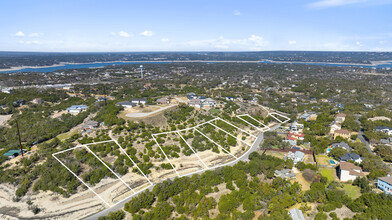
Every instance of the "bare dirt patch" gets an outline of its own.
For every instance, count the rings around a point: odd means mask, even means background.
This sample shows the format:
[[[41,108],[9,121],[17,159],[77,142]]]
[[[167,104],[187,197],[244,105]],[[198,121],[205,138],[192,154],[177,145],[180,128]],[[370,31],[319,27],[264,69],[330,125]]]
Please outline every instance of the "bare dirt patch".
[[[12,114],[8,115],[0,115],[0,126],[6,126],[7,125],[7,121],[11,118]]]

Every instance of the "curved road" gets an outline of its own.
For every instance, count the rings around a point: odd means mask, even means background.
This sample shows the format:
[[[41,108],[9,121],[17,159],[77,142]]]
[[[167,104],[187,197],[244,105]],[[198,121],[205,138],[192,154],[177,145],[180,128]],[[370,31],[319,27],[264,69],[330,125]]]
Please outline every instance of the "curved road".
[[[123,201],[113,206],[95,214],[85,218],[85,220],[95,220],[102,216],[105,216],[112,212],[116,211],[124,207],[125,203],[129,202],[132,198],[136,196],[140,193],[145,191],[146,190],[152,190],[156,183],[154,183],[154,184],[130,196],[130,197]],[[240,161],[246,161],[249,159],[249,155],[253,152],[256,151],[263,140],[264,136],[264,133],[260,133],[254,142],[251,147],[247,152],[237,159],[233,161],[227,163],[222,166],[231,166],[232,166],[239,162]],[[190,173],[189,176],[195,174],[200,174],[206,171],[211,169],[205,169],[195,173]],[[268,130],[271,131],[277,129],[281,124],[279,123]],[[160,183],[167,180],[168,179],[164,179],[159,182]],[[171,177],[173,178],[168,178],[170,179],[174,179],[178,177]],[[222,167],[221,166],[213,168],[214,169],[218,169],[216,168]],[[185,175],[183,176],[187,176],[189,175]]]
[[[143,113],[144,112],[138,112],[130,113],[126,114],[126,117],[137,118],[142,117],[146,117],[154,114],[168,109],[174,107],[178,105],[176,104],[172,105],[171,105],[164,107],[161,108],[151,112],[147,112]]]

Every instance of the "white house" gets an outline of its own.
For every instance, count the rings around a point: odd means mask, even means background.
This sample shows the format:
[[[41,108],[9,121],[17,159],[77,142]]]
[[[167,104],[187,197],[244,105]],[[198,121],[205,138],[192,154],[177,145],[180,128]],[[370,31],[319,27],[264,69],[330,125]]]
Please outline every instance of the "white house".
[[[137,106],[137,104],[127,101],[122,101],[124,102],[119,102],[115,104],[118,106],[123,106],[125,108],[131,108]]]
[[[233,97],[228,96],[224,98],[228,101],[234,101],[236,99]]]
[[[345,181],[354,180],[358,177],[363,177],[364,175],[361,168],[351,163],[347,162],[341,162],[338,170],[339,178],[341,181]]]
[[[301,162],[304,161],[304,156],[305,154],[303,152],[299,151],[295,151],[295,153],[290,151],[289,150],[287,157],[285,158],[290,159],[292,159],[295,165],[297,162]]]
[[[297,121],[293,121],[295,122],[291,123],[290,127],[290,131],[299,131],[303,130],[304,126],[303,124],[299,124]]]
[[[203,102],[199,99],[192,99],[188,101],[188,105],[191,106],[199,108],[202,108],[203,106]]]
[[[330,133],[333,134],[334,134],[335,131],[343,129],[342,128],[342,126],[338,123],[334,121],[334,122],[331,123],[330,128]]]
[[[135,98],[130,102],[137,104],[145,104],[143,105],[147,104],[147,98]]]
[[[392,135],[392,128],[384,126],[377,126],[376,129],[377,132],[382,132],[388,135]]]
[[[207,98],[203,101],[202,105],[203,103],[203,106],[211,107],[215,107],[216,105],[216,101],[211,98]]]
[[[67,113],[77,113],[75,114],[82,112],[82,111],[86,111],[88,108],[88,106],[84,105],[72,105],[72,106],[66,109]]]
[[[12,88],[3,88],[2,87],[1,92],[9,94],[12,92]]]

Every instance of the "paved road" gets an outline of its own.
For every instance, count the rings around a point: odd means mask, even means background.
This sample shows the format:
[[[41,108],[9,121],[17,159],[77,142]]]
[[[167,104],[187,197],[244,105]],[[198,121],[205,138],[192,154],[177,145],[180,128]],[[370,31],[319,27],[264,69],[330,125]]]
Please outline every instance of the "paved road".
[[[124,207],[125,203],[129,202],[132,198],[136,196],[140,193],[145,191],[146,190],[152,190],[153,188],[157,183],[154,183],[154,184],[143,190],[138,192],[125,200],[116,205],[102,211],[86,218],[84,219],[87,220],[95,220],[102,216],[106,216],[107,215],[111,212],[116,211]],[[224,164],[224,166],[232,166],[239,162],[240,161],[246,161],[249,159],[249,155],[253,152],[256,151],[263,140],[264,136],[264,132],[258,135],[258,136],[251,147],[247,152],[237,159],[228,163]],[[278,124],[269,129],[271,131],[276,129],[282,124]],[[206,169],[201,171],[197,173],[200,174],[208,170]],[[159,182],[159,183],[168,180],[166,179]],[[173,178],[168,178],[170,179],[174,179],[177,177],[171,177]],[[192,175],[196,173],[192,173],[188,175]],[[219,168],[220,167],[216,167],[215,169]],[[210,170],[212,169],[207,169]]]
[[[358,114],[355,115],[356,119],[356,121],[359,125],[360,123],[360,131],[358,133],[358,138],[359,138],[361,142],[365,144],[367,149],[369,152],[369,153],[373,154],[375,153],[371,150],[369,141],[368,141],[365,139],[362,126],[359,120],[359,118],[362,116]]]
[[[171,105],[164,107],[163,107],[154,111],[145,113],[141,112],[130,113],[126,114],[126,117],[138,118],[139,117],[146,117],[157,113],[168,109],[174,107],[178,105],[176,104],[172,105]]]

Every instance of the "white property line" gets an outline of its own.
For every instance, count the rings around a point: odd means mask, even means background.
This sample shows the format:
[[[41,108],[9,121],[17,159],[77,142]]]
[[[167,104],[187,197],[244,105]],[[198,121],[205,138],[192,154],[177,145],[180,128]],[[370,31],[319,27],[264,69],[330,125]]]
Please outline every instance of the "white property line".
[[[257,138],[255,135],[251,134],[244,130],[234,125],[229,122],[225,121],[224,119],[218,118],[219,119],[228,124],[238,129],[239,130],[240,130],[245,133],[253,137]]]
[[[240,115],[236,116],[239,117],[246,116],[257,122],[265,127],[269,128],[270,127],[266,125],[255,118],[248,114],[242,114],[244,115]]]
[[[142,192],[153,185],[153,184],[145,175],[142,171],[137,165],[130,157],[116,140],[112,139],[113,140],[110,140],[98,142],[81,145],[71,148],[58,152],[52,154],[53,157],[63,166],[70,172],[80,181],[89,189],[100,199],[104,202],[107,206],[112,207],[117,205],[133,196],[134,196]],[[79,148],[80,148],[83,147],[88,148],[91,153],[98,159],[115,175],[129,188],[133,191],[133,194],[123,199],[112,205],[112,206],[108,203],[78,176],[71,170],[60,160],[54,155],[56,155],[62,153]],[[102,143],[106,143],[109,142],[115,142],[125,154],[132,162],[138,169],[142,174],[148,181],[150,184],[150,186],[148,186],[136,192],[131,188],[118,176],[114,172],[114,171],[107,167],[107,165],[90,150],[87,146],[88,145],[98,144]]]
[[[79,145],[79,146],[74,147],[61,151],[57,152],[52,154],[52,156],[62,153],[72,150],[82,147],[83,147],[83,145]]]
[[[237,158],[233,161],[231,161],[227,163],[217,165],[209,168],[209,170],[211,170],[221,167],[226,166],[230,164],[235,163],[239,160],[241,160],[243,156],[248,154],[252,149],[252,147],[250,147],[246,152],[239,157]],[[195,174],[200,173],[206,170],[198,170],[200,171],[196,171],[186,174],[185,174],[181,177],[188,176]],[[256,143],[257,139],[258,138],[256,138],[252,145],[252,146]]]
[[[154,140],[158,146],[165,156],[168,161],[171,165],[178,177],[180,177],[180,176],[174,166],[169,159],[166,154],[161,147],[156,139],[155,138],[153,133],[152,136]]]
[[[222,131],[234,138],[235,138],[240,141],[246,144],[246,145],[251,146],[250,144],[243,140],[233,135],[221,128],[216,125],[215,125],[211,123],[209,123],[209,124]]]
[[[115,175],[120,181],[124,184],[134,193],[135,193],[135,191],[116,173],[103,161],[91,150],[88,146],[84,145],[85,148],[87,148],[87,150],[95,156],[101,163]]]
[[[235,116],[246,123],[250,125],[258,130],[262,131],[263,129],[256,126],[242,118],[238,116]]]
[[[229,152],[225,149],[222,147],[217,143],[203,133],[196,128],[194,128],[195,130],[210,141],[212,142],[224,151],[229,154],[235,158],[237,158],[236,156]]]
[[[120,148],[123,152],[131,161],[137,168],[142,175],[146,178],[151,185],[153,185],[153,184],[142,171],[133,160],[126,152],[117,141],[113,139],[113,140]]]
[[[288,117],[283,115],[276,112],[273,112],[268,114],[269,115],[281,123],[285,123],[291,119],[289,118]],[[274,114],[275,114],[282,117],[286,119],[285,121],[282,121],[273,115]]]
[[[197,157],[206,168],[207,169],[209,169],[207,165],[203,162],[199,156],[190,145],[184,138],[180,133],[179,130],[177,133],[186,144],[192,151]]]
[[[80,181],[89,189],[100,199],[108,206],[111,207],[113,207],[109,205],[111,204],[109,204],[99,195],[89,186],[79,177],[71,170],[61,161],[55,156],[56,154],[61,153],[62,153],[62,152],[58,152],[51,155],[63,166],[70,172]],[[81,147],[83,146],[79,146],[77,147]],[[75,148],[74,148],[72,149],[77,149]],[[66,151],[62,151],[64,152]]]
[[[210,123],[218,119],[219,118],[217,118],[207,121],[195,126],[183,129],[174,131],[163,132],[154,134],[152,135],[158,135],[169,134],[179,132],[191,130],[197,127],[201,126],[205,124]]]

